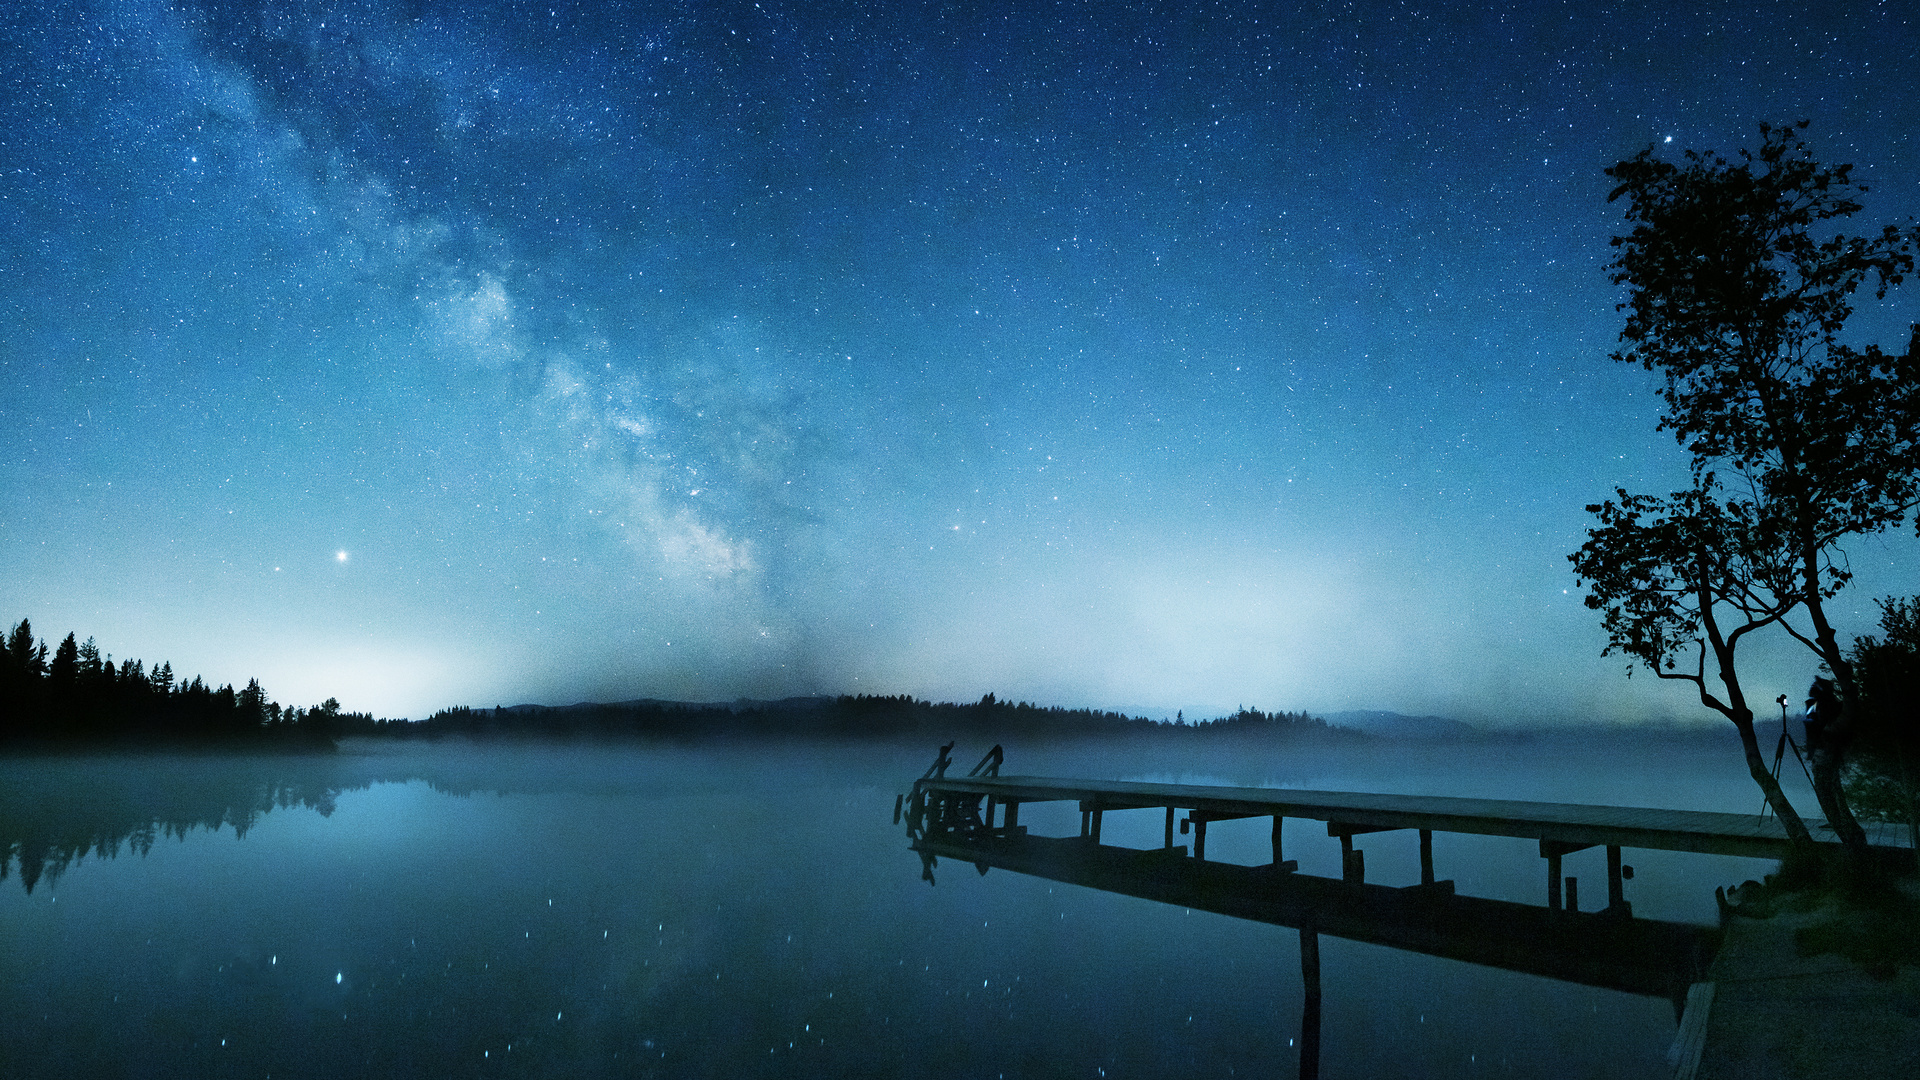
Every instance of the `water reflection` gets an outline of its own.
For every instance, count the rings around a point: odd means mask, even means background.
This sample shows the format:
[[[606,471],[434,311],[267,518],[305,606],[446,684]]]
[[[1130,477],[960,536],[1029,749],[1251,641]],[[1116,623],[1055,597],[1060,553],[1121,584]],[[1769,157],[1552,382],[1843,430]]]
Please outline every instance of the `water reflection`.
[[[319,754],[236,754],[58,755],[5,758],[0,786],[0,882],[15,872],[29,895],[42,883],[55,883],[66,870],[85,858],[112,859],[124,851],[145,856],[160,838],[182,838],[199,829],[214,832],[230,827],[242,838],[270,811],[301,808],[331,817],[343,793],[418,777],[421,771],[387,758]],[[427,783],[445,794],[468,794],[473,789],[430,776]]]

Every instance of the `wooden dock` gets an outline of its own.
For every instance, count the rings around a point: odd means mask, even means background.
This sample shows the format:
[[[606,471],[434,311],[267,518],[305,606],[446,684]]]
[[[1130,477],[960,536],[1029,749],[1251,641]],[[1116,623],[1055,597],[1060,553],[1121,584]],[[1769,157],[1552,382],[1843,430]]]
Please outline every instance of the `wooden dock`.
[[[1364,880],[1364,855],[1353,847],[1354,836],[1389,830],[1418,830],[1421,835],[1421,884],[1435,881],[1430,836],[1436,831],[1535,839],[1547,864],[1547,907],[1563,907],[1562,856],[1593,846],[1608,849],[1607,909],[1626,912],[1621,878],[1632,876],[1621,860],[1622,849],[1639,848],[1775,859],[1785,857],[1792,843],[1776,818],[1753,815],[1666,809],[1470,798],[990,775],[948,777],[938,768],[915,784],[915,804],[930,807],[962,802],[986,809],[978,825],[990,832],[1019,832],[1019,809],[1025,803],[1075,801],[1081,812],[1081,835],[1098,844],[1105,812],[1159,808],[1164,814],[1165,846],[1174,847],[1176,832],[1193,835],[1193,856],[1204,860],[1208,822],[1261,817],[1272,818],[1272,865],[1285,868],[1281,825],[1288,818],[1325,822],[1328,835],[1341,838],[1345,880]],[[1809,827],[1819,832],[1825,822],[1808,818]]]
[[[1674,1053],[1682,1075],[1739,1075],[1749,1037],[1734,1038],[1714,1028],[1800,1032],[1828,1004],[1783,992],[1771,970],[1756,976],[1724,955],[1714,962],[1718,978],[1701,981],[1721,941],[1720,929],[1636,918],[1624,897],[1622,849],[1637,848],[1782,859],[1792,846],[1778,820],[1755,815],[1544,802],[997,775],[1002,751],[997,745],[967,777],[947,777],[951,744],[894,807],[930,882],[939,856],[972,864],[983,874],[992,867],[1299,929],[1304,993],[1299,1048],[1301,1077],[1318,1076],[1320,999],[1318,937],[1321,933],[1510,970],[1666,998],[1684,1015]],[[1548,870],[1545,907],[1456,896],[1452,882],[1435,878],[1431,839],[1433,831],[1534,839]],[[1420,881],[1396,887],[1369,883],[1354,837],[1392,829],[1420,832]],[[1205,860],[1207,825],[1216,820],[1271,817],[1271,863],[1247,867]],[[1301,874],[1283,852],[1283,824],[1288,817],[1319,822],[1342,843],[1342,877],[1336,880]],[[1607,848],[1607,902],[1598,910],[1580,911],[1573,878],[1561,878],[1561,857],[1597,845]],[[1165,827],[1161,848],[1108,847],[1100,841],[1106,812],[1160,810]],[[1033,837],[1018,819],[1025,803],[1075,801],[1081,813],[1078,837]],[[1750,982],[1757,1005],[1709,1011],[1715,981],[1739,988]],[[1873,848],[1891,863],[1910,865],[1914,853],[1903,844]],[[1906,1065],[1873,1075],[1911,1075]],[[1807,820],[1818,837],[1825,822]]]

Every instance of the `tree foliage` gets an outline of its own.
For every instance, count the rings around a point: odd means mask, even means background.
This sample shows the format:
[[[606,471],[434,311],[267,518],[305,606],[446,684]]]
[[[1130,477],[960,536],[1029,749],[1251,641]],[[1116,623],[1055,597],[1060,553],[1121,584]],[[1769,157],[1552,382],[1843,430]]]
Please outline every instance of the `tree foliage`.
[[[1616,498],[1587,508],[1600,519],[1571,561],[1608,633],[1607,654],[1624,653],[1661,677],[1691,683],[1701,700],[1740,729],[1751,771],[1792,835],[1809,835],[1761,761],[1736,661],[1739,644],[1750,634],[1775,626],[1808,648],[1835,675],[1847,717],[1856,711],[1859,690],[1824,605],[1852,579],[1840,542],[1900,525],[1914,506],[1920,483],[1920,324],[1902,354],[1854,347],[1839,338],[1863,287],[1879,299],[1913,270],[1920,229],[1888,225],[1869,237],[1839,234],[1834,223],[1861,211],[1849,166],[1820,165],[1800,136],[1803,124],[1761,127],[1761,146],[1732,160],[1689,151],[1680,164],[1657,159],[1650,148],[1607,169],[1633,230],[1614,239],[1613,281],[1629,290],[1617,359],[1663,375],[1661,430],[1670,431],[1690,458],[1690,487],[1663,497],[1616,491]],[[1865,843],[1840,794],[1837,767],[1815,781],[1824,808],[1844,839]]]
[[[1920,850],[1920,596],[1882,601],[1881,635],[1856,637],[1850,656],[1861,695],[1856,750],[1846,784],[1850,800],[1869,816],[1907,822],[1916,850]]]

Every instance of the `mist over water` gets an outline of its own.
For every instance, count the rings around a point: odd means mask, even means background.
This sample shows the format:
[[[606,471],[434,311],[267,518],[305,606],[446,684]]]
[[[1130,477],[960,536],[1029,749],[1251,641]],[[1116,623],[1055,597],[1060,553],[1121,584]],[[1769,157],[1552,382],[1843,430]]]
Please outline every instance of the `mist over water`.
[[[1289,1075],[1302,998],[1297,936],[1288,930],[946,861],[929,888],[891,815],[893,798],[927,767],[934,747],[900,744],[565,745],[360,743],[322,757],[60,757],[0,761],[8,877],[0,891],[1,1057],[9,1076],[1102,1076]],[[1671,1003],[1322,937],[1323,1076],[1645,1076],[1657,1072],[1675,1027]],[[1009,747],[1005,773],[1524,798],[1754,812],[1759,801],[1729,740],[1608,738],[1470,743],[1239,747],[1067,743]],[[1711,923],[1714,889],[1772,869],[1757,861],[1630,850],[1628,897],[1641,917]],[[1435,835],[1436,869],[1468,895],[1541,903],[1544,867],[1530,841]],[[1370,882],[1418,881],[1413,833],[1361,836]],[[1338,876],[1338,845],[1317,822],[1289,821],[1286,845],[1304,873]],[[1207,842],[1212,860],[1265,862],[1266,821],[1217,822]],[[1157,844],[1158,812],[1109,812],[1105,843]],[[1076,833],[1072,804],[1031,804],[1021,818],[1036,834]],[[1568,855],[1564,871],[1603,885],[1601,853]],[[38,797],[54,790],[83,793],[65,804]],[[963,769],[986,747],[956,748]]]

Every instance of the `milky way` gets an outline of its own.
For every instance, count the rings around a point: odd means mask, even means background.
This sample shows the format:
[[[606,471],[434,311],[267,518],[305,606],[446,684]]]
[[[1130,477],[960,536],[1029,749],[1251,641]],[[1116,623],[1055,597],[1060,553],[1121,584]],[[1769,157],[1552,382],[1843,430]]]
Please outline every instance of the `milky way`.
[[[1605,268],[1620,218],[1601,169],[1649,144],[1734,150],[1765,120],[1811,119],[1810,141],[1872,187],[1861,230],[1920,211],[1920,101],[1909,85],[1919,35],[1899,4],[1671,5],[593,3],[36,3],[0,17],[0,616],[228,682],[257,675],[276,698],[418,717],[442,705],[873,691],[1151,710],[1386,708],[1488,721],[1697,715],[1691,704],[1608,660],[1564,558],[1614,484],[1660,490],[1683,474],[1646,374],[1608,361],[1621,321]],[[1873,596],[1919,588],[1910,538],[1856,544],[1846,633],[1870,630]],[[1910,289],[1855,320],[1860,337],[1897,347],[1920,307]],[[1765,698],[1805,684],[1808,663],[1781,649],[1758,678]]]

